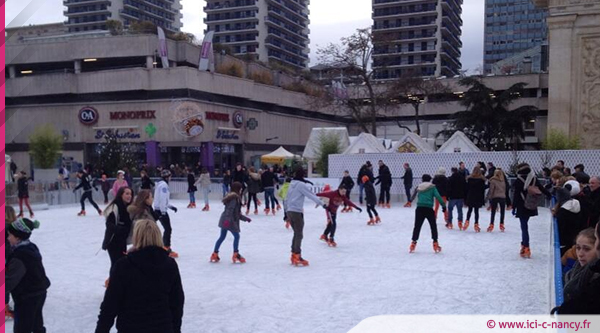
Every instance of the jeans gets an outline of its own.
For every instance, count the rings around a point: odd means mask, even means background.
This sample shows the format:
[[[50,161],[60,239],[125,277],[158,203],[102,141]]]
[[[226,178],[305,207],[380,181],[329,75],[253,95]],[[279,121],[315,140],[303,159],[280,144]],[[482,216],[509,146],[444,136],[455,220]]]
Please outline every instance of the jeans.
[[[89,191],[85,191],[82,195],[80,201],[81,206],[81,210],[84,211],[85,209],[85,205],[84,201],[87,199],[97,211],[99,208],[97,204],[94,201],[92,197],[92,193],[91,190]]]
[[[46,329],[44,326],[42,310],[45,302],[47,294],[45,290],[42,294],[34,296],[24,297],[19,299],[15,299],[15,304],[14,311],[15,315],[14,322],[14,328],[13,332],[18,333],[45,333]]]
[[[196,201],[195,198],[195,192],[191,192],[187,193],[189,194],[190,203],[194,203],[194,205]]]
[[[229,185],[225,184],[222,184],[223,196],[224,197],[226,196],[229,191]]]
[[[346,196],[347,199],[350,200],[351,190],[352,189],[347,189]],[[347,206],[345,202],[344,203],[344,208],[348,207]]]
[[[526,246],[524,247],[529,247],[529,240],[528,225],[529,217],[519,217],[522,235],[522,240],[521,245]]]
[[[363,204],[363,196],[364,188],[364,184],[360,183],[359,186],[359,203],[362,204]]]
[[[265,208],[267,209],[271,209],[269,208],[275,209],[275,202],[274,189],[273,187],[269,187],[264,189],[265,201]]]
[[[291,249],[293,254],[301,254],[301,246],[303,237],[304,219],[302,213],[294,212],[288,212],[288,217],[289,217],[294,234]]]
[[[408,184],[404,184],[406,197],[407,197],[407,202],[410,201],[411,194],[410,191],[412,187],[412,185]]]
[[[432,238],[435,243],[438,239],[438,232],[436,223],[435,218],[434,211],[432,208],[422,207],[417,207],[415,215],[415,223],[413,231],[412,241],[416,242],[419,238],[420,232],[425,219],[427,219],[429,223],[431,230]]]
[[[104,191],[106,190],[103,190],[103,193],[105,204],[107,204],[109,200],[108,195],[109,191],[108,190]]]
[[[500,223],[503,224],[504,222],[505,215],[506,199],[500,198],[495,198],[490,200],[491,210],[491,224],[494,224],[495,217],[496,211],[499,205],[500,211]]]
[[[170,247],[171,245],[171,238],[172,230],[170,220],[168,213],[164,213],[166,214],[160,216],[159,219],[160,222],[163,227],[164,231],[163,236],[163,243],[165,247]]]
[[[221,228],[220,236],[216,242],[214,250],[214,252],[219,252],[219,249],[222,243],[225,239],[227,235],[228,230],[224,228]],[[240,233],[238,232],[230,231],[232,234],[234,238],[233,246],[234,252],[239,252],[239,247]]]
[[[470,220],[471,215],[474,210],[475,222],[477,225],[479,222],[479,208],[476,208],[469,206],[467,214],[467,220]]]
[[[328,223],[326,228],[324,232],[324,235],[327,236],[329,235],[330,239],[333,240],[335,235],[337,225],[336,222],[337,217],[335,213],[328,212],[331,218],[331,222]]]
[[[456,207],[458,212],[458,221],[462,222],[463,220],[463,199],[450,199],[449,201],[448,214],[448,222],[451,223],[453,222],[453,208]]]
[[[204,200],[205,205],[209,205],[209,198],[210,188],[208,187],[203,187],[202,189]]]
[[[390,200],[390,187],[385,187],[381,186],[380,188],[380,192],[379,203],[382,204],[386,203],[389,204]]]

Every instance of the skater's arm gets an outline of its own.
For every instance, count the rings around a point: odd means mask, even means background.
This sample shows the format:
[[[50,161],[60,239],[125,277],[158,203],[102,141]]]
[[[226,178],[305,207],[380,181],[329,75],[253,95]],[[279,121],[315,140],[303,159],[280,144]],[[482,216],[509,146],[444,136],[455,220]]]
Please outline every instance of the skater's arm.
[[[346,197],[342,197],[343,200],[345,204],[354,208],[359,209],[360,209],[359,207],[347,198]]]
[[[124,286],[120,275],[118,266],[115,266],[111,271],[109,279],[110,283],[109,283],[105,293],[103,302],[102,302],[95,333],[109,333],[114,323],[115,318],[119,311],[119,306],[121,303],[122,296],[124,293]]]
[[[9,261],[6,269],[5,280],[5,294],[9,294],[20,282],[26,272],[26,267],[20,259],[14,258]]]
[[[185,298],[180,275],[177,265],[175,265],[176,277],[170,292],[169,299],[171,314],[173,322],[172,324],[174,333],[181,333],[181,328],[182,322],[183,310]]]
[[[79,189],[83,186],[83,182],[81,180],[78,185],[72,190],[75,191]]]

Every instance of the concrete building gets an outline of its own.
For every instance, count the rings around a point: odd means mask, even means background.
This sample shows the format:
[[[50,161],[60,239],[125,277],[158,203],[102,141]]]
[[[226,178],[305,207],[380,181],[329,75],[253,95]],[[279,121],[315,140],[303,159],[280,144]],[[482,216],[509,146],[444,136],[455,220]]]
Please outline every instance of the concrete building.
[[[536,7],[531,0],[486,0],[485,5],[484,54],[484,70],[486,74],[492,73],[492,67],[494,63],[511,57],[540,45],[547,43],[547,28],[546,23],[547,9]]]
[[[182,19],[180,0],[63,0],[63,5],[67,7],[63,14],[68,18],[65,22],[69,32],[78,32],[98,30],[107,30],[106,20],[117,20],[122,22],[125,27],[136,21],[148,21],[172,33],[179,32],[182,26],[181,17]]]
[[[309,9],[308,10],[309,0],[207,0],[207,4],[204,8],[206,15],[207,31],[214,31],[214,42],[231,47],[234,54],[238,55],[249,54],[263,62],[277,61],[294,68],[301,69],[307,68],[309,60]]]
[[[170,68],[164,69],[155,64],[155,53],[158,43],[157,35],[124,35],[98,37],[39,40],[33,42],[8,40],[6,44],[7,73],[6,82],[7,141],[6,150],[21,169],[29,170],[31,161],[28,149],[29,138],[39,125],[51,124],[65,139],[62,156],[81,163],[102,164],[98,159],[98,151],[107,136],[117,137],[121,143],[129,145],[139,164],[164,165],[175,163],[191,165],[200,162],[211,169],[231,168],[238,162],[250,163],[281,146],[296,154],[301,154],[312,128],[344,126],[348,121],[322,111],[308,109],[305,95],[272,85],[259,84],[251,80],[197,70],[200,47],[181,41],[167,40]]]
[[[462,22],[461,17],[463,0],[373,0],[372,4],[373,8],[373,33],[376,45],[373,54],[373,68],[378,79],[391,79],[407,75],[445,77],[453,77],[458,74],[462,66],[460,60],[462,43],[460,39],[462,32]]]
[[[23,27],[6,28],[6,32],[7,38],[21,39],[43,37],[62,35],[66,34],[68,31],[63,22],[58,22],[60,23],[55,23],[36,25],[23,26]]]
[[[537,46],[494,63],[492,66],[491,73],[495,75],[528,74],[531,73],[540,73],[548,71],[548,44]]]

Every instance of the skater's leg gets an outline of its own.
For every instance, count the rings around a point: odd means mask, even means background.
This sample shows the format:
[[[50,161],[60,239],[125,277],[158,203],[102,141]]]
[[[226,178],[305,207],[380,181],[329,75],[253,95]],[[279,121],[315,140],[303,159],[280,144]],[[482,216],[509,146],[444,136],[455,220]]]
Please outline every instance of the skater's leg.
[[[404,188],[405,188],[405,192],[407,200],[408,203],[410,200],[411,195],[410,192],[412,186],[410,185],[405,185]]]
[[[246,207],[248,211],[250,210],[250,206],[251,204],[250,200],[250,196],[249,194],[246,200]]]
[[[490,223],[493,224],[494,224],[495,220],[495,216],[497,208],[500,200],[495,198],[490,200],[491,212]]]
[[[216,242],[215,244],[214,251],[214,252],[218,253],[221,245],[222,243],[226,238],[227,234],[227,229],[221,227],[220,236]]]
[[[479,223],[479,209],[481,208],[478,207],[474,208],[475,222],[475,223]]]
[[[520,223],[522,234],[522,240],[521,245],[526,246],[524,247],[529,247],[529,240],[528,225],[529,217],[520,217]]]
[[[472,206],[471,206],[469,206],[468,209],[466,220],[470,220],[471,214],[472,216],[473,208]]]
[[[448,210],[448,223],[452,223],[453,221],[453,210],[457,203],[457,200],[451,199],[450,201],[449,199]]]
[[[330,224],[331,226],[329,235],[332,240],[335,236],[336,229],[337,227],[337,215],[335,214],[331,214],[331,222]]]
[[[439,203],[438,201],[434,199],[434,215],[437,220],[437,218],[439,207]]]
[[[264,192],[265,209],[270,209],[270,206],[271,198],[269,194],[269,189],[265,189]]]
[[[415,212],[415,224],[413,230],[412,241],[416,242],[419,238],[421,228],[426,217],[426,208],[424,207],[417,207],[416,211]]]
[[[499,199],[500,218],[500,223],[503,224],[504,224],[505,212],[506,204],[506,200],[504,199]]]
[[[42,295],[38,296],[38,302],[36,303],[35,316],[33,331],[33,333],[44,333],[47,331],[46,330],[44,326],[43,313],[43,309],[47,295],[47,292],[44,292]]]
[[[23,213],[23,204],[24,198],[19,198],[19,215],[22,215]]]
[[[85,204],[86,196],[86,192],[84,192],[81,197],[80,199],[81,209],[83,211],[85,211]]]
[[[88,200],[91,204],[96,210],[100,210],[99,207],[95,201],[93,200],[92,193],[93,192],[89,191],[87,192],[88,196]]]
[[[106,203],[107,203],[109,199],[108,198],[108,191],[104,191],[103,189],[104,201]]]
[[[279,206],[280,205],[278,200],[275,195],[274,191],[273,189],[272,199],[274,203],[273,207]]]
[[[288,215],[291,221],[291,225],[294,233],[292,244],[292,253],[299,254],[301,253],[301,245],[303,237],[303,232],[304,222],[302,213],[294,212],[288,212]]]
[[[210,188],[208,187],[203,187],[203,191],[204,201],[205,205],[209,205],[209,198]]]
[[[168,213],[166,214],[161,216],[159,219],[160,222],[163,227],[164,231],[163,236],[163,242],[165,247],[170,247],[171,245],[171,238],[172,230],[170,220]]]
[[[111,265],[111,272],[114,265],[119,259],[120,259],[125,256],[124,252],[126,251],[126,247],[125,249],[122,247],[118,245],[110,244],[107,250],[110,259]]]
[[[385,190],[383,186],[381,186],[380,189],[379,199],[378,202],[379,204],[383,204],[384,202],[385,196],[384,198],[385,192]]]
[[[258,208],[258,204],[257,204],[258,202],[257,193],[253,193],[252,195],[251,193],[251,198],[254,202],[254,205],[256,211]]]
[[[378,213],[374,205],[372,208],[373,214],[374,212],[375,217],[378,217]]]
[[[458,219],[459,221],[463,221],[463,203],[464,205],[463,199],[458,199],[456,203],[456,205],[458,212]]]
[[[46,298],[46,291],[41,295],[21,298],[15,302],[14,313],[15,313],[14,326],[14,333],[30,333],[32,332],[37,333],[42,333],[46,331],[43,325],[42,309]]]
[[[438,241],[438,233],[436,221],[436,218],[432,209],[427,209],[429,210],[425,212],[425,217],[428,221],[431,229],[431,233],[433,241],[436,242]]]
[[[373,206],[371,205],[367,205],[367,212],[369,216],[370,219],[374,218],[373,217],[372,210],[373,212]]]
[[[234,238],[233,246],[234,252],[239,252],[239,246],[240,234],[239,232],[235,232],[231,231],[232,234]]]
[[[364,188],[364,184],[360,183],[359,186],[359,203],[362,204],[363,204],[363,196]]]

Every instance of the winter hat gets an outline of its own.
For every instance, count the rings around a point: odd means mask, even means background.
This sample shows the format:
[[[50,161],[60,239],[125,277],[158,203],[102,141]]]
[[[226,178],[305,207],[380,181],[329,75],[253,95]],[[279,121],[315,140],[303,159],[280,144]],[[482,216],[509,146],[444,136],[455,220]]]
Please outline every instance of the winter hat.
[[[370,180],[369,176],[365,175],[361,178],[363,184],[369,181]]]
[[[117,174],[123,174],[124,176],[125,172],[123,170],[119,170],[118,169]]]
[[[436,175],[441,175],[445,176],[446,174],[446,169],[442,167],[440,167],[437,172]]]
[[[581,190],[580,188],[580,184],[576,181],[574,180],[570,180],[565,183],[564,188],[565,188],[570,191],[570,196],[573,197],[579,194]]]
[[[303,168],[299,168],[295,171],[295,175],[294,179],[297,180],[303,180],[305,176],[305,173]]]
[[[161,177],[163,178],[167,178],[171,176],[171,174],[170,170],[166,169],[163,169],[161,172]]]
[[[429,182],[433,179],[432,178],[429,174],[426,174],[422,175],[422,181],[425,182]]]
[[[36,220],[32,221],[26,218],[19,218],[8,226],[8,232],[14,236],[23,240],[29,239],[33,230],[39,228],[40,222]]]
[[[366,163],[367,167],[371,167],[372,165],[370,161],[367,161]]]
[[[526,163],[522,163],[517,166],[517,173],[522,175],[526,175],[530,173],[531,172],[531,168],[530,168],[529,164]]]

